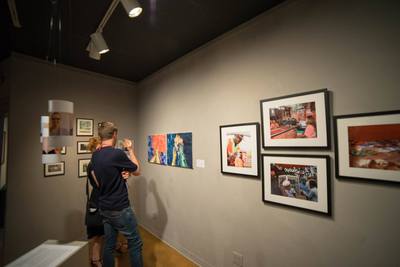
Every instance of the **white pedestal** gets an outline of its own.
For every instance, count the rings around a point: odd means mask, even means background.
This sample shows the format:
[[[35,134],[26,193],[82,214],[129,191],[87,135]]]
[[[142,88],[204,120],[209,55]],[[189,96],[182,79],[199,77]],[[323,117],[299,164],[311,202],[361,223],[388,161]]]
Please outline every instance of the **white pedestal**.
[[[67,243],[63,243],[59,241],[55,240],[49,240],[23,255],[14,261],[5,266],[8,267],[78,267],[90,267],[88,247],[88,242],[79,241],[75,241]]]

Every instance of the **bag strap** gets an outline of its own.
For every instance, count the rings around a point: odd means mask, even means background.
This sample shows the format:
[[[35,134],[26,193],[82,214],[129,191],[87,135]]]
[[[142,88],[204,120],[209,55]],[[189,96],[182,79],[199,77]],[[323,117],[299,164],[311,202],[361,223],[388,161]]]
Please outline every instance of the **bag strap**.
[[[87,202],[89,202],[89,173],[87,176],[86,186],[86,190]],[[92,176],[98,188],[99,188],[99,183],[94,171],[95,170],[91,170],[91,173],[90,173]]]
[[[98,180],[95,174],[94,169],[93,171],[92,169],[91,174],[98,188],[100,187]]]
[[[89,202],[89,184],[88,186],[89,182],[89,178],[87,175],[86,188],[86,192],[87,202]]]

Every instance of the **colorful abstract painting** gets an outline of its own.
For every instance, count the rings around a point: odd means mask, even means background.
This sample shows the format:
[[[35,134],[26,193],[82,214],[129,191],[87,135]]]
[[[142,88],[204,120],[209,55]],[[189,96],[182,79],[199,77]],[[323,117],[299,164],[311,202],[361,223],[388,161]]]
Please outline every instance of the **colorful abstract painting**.
[[[161,134],[159,135],[154,135],[148,136],[148,160],[151,164],[152,163],[163,165],[167,165],[167,153],[166,136],[165,134]]]
[[[168,164],[170,166],[186,168],[192,168],[192,133],[178,133],[174,134],[167,134],[167,142]]]
[[[152,135],[148,136],[148,161],[151,163],[170,166],[186,168],[192,168],[192,133],[176,133],[172,134],[166,134]]]

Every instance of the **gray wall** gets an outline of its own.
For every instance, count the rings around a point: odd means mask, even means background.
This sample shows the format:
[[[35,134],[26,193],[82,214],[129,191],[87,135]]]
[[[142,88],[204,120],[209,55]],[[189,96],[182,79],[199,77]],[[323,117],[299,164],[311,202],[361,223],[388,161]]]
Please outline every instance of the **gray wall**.
[[[9,172],[8,179],[5,254],[7,262],[48,239],[67,240],[86,240],[86,234],[84,225],[85,195],[86,178],[78,178],[78,158],[87,158],[91,155],[77,155],[76,141],[89,139],[84,137],[75,137],[75,146],[67,148],[67,155],[63,156],[66,172],[64,176],[50,177],[44,178],[41,160],[41,145],[39,141],[40,127],[40,116],[47,114],[49,99],[62,99],[74,102],[75,112],[76,117],[95,119],[95,123],[107,120],[115,122],[119,127],[119,137],[136,137],[137,122],[136,117],[137,99],[135,95],[135,84],[59,65],[55,66],[47,63],[16,55],[11,60],[11,93],[9,155]]]
[[[135,194],[139,200],[138,209],[140,222],[158,236],[204,266],[232,266],[232,250],[243,254],[245,266],[398,266],[398,242],[400,235],[400,216],[399,212],[400,190],[399,185],[341,180],[337,180],[332,173],[332,190],[333,216],[330,218],[280,206],[266,205],[261,201],[261,180],[220,174],[219,125],[260,121],[259,99],[279,96],[323,88],[327,88],[333,93],[332,110],[334,115],[399,109],[400,89],[400,21],[398,1],[327,0],[323,1],[299,0],[290,1],[226,34],[166,67],[139,84],[140,97],[139,112],[139,152],[144,176],[136,181]],[[150,134],[175,132],[193,131],[193,159],[205,159],[206,168],[190,170],[152,165],[146,162],[147,153],[146,136]],[[300,154],[313,153],[335,155],[330,151],[290,151],[276,152]]]

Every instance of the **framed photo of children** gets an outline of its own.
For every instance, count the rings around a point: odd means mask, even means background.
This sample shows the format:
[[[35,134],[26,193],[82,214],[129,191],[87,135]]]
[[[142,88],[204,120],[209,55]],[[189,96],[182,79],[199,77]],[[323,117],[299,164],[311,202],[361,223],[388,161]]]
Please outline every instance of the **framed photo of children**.
[[[261,114],[263,138],[263,146],[265,149],[272,148],[330,148],[329,113],[329,102],[328,98],[329,94],[327,89],[318,90],[292,95],[267,99],[260,101]]]
[[[45,177],[56,176],[60,176],[65,175],[65,162],[58,162],[56,163],[52,163],[44,164],[44,175]]]
[[[329,156],[318,155],[280,155],[264,154],[262,157],[263,168],[262,187],[262,198],[264,202],[270,202],[309,210],[326,214],[330,214],[329,204],[330,188],[329,180],[330,170],[330,160]]]
[[[94,129],[93,131],[94,125],[94,121],[93,119],[77,118],[76,121],[76,135],[79,136],[93,136],[94,134]]]
[[[335,116],[334,121],[335,138],[336,176],[340,178],[353,178],[370,179],[383,181],[400,182],[400,110],[392,111],[358,114]]]
[[[244,123],[242,124],[226,125],[220,126],[220,143],[221,165],[221,172],[228,174],[235,174],[248,176],[259,177],[259,123]]]

